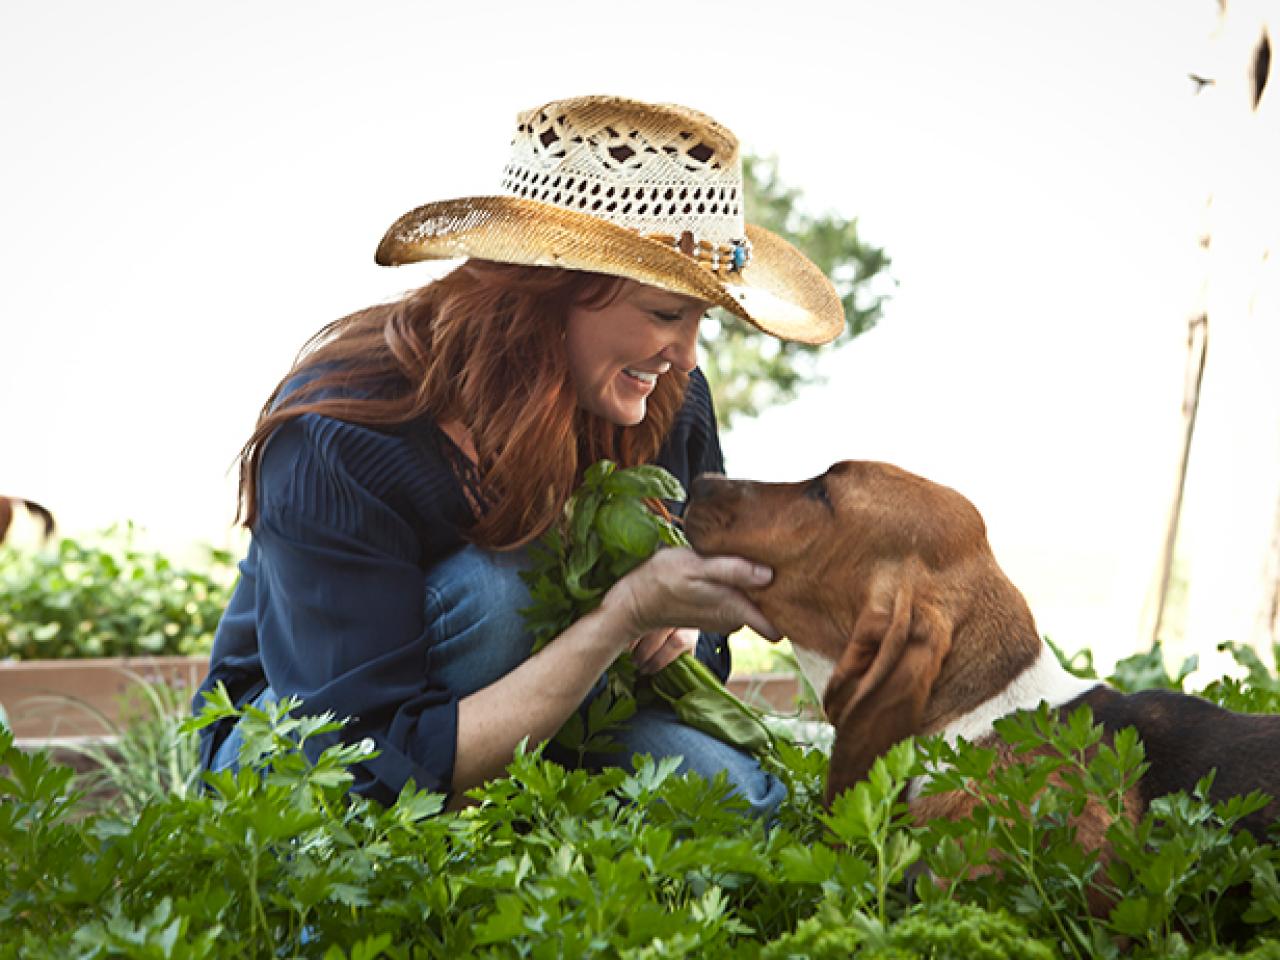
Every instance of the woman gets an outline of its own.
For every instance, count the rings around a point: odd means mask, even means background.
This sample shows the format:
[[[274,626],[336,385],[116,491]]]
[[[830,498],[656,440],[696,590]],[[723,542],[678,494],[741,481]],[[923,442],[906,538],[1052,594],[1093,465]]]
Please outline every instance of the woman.
[[[659,462],[686,484],[698,473],[723,469],[709,393],[695,360],[699,319],[717,305],[779,337],[824,343],[844,328],[839,299],[819,271],[784,241],[742,223],[740,161],[732,134],[694,110],[586,96],[522,113],[500,195],[439,202],[412,211],[393,225],[378,248],[378,262],[390,265],[431,258],[471,258],[451,273],[396,303],[363,310],[322,330],[268,402],[241,458],[242,512],[253,535],[242,576],[218,630],[205,690],[222,681],[238,704],[298,695],[306,711],[352,718],[342,737],[373,740],[380,755],[358,766],[353,789],[390,803],[408,779],[458,801],[463,791],[503,772],[520,740],[546,741],[589,696],[612,661],[629,650],[641,672],[656,672],[684,651],[693,651],[724,679],[730,667],[723,635],[745,624],[770,637],[775,632],[742,591],[767,585],[771,572],[738,557],[704,558],[684,549],[663,550],[616,583],[598,607],[533,655],[518,612],[529,601],[519,574],[522,547],[551,527],[587,467],[604,456],[625,465]],[[723,769],[757,814],[776,808],[783,788],[748,756],[681,724],[667,711],[638,712],[620,738],[626,751],[675,756],[708,777]],[[224,723],[203,730],[202,759],[212,770],[235,764],[240,737]]]

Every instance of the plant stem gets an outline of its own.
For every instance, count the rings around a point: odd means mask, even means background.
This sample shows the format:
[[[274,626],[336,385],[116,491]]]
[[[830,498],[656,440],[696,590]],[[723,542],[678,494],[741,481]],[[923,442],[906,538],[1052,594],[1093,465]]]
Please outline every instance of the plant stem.
[[[1027,845],[1027,854],[1024,861],[1019,864],[1025,877],[1030,881],[1043,905],[1049,907],[1050,900],[1035,869],[1034,844],[1030,841]],[[1084,960],[1084,955],[1080,953],[1070,933],[1056,910],[1050,910],[1050,914],[1062,940],[1067,943],[1075,957]],[[1003,819],[998,819],[999,829],[1011,849],[1016,849],[1016,840]]]

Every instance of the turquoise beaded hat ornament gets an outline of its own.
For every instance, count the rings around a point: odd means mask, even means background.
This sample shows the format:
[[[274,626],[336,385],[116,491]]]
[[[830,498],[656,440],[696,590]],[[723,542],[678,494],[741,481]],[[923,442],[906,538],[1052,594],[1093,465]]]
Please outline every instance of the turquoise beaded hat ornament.
[[[498,194],[431,203],[403,215],[389,230],[378,247],[377,261],[387,265],[464,256],[540,266],[553,266],[622,276],[708,301],[783,339],[824,344],[844,329],[843,309],[831,283],[804,255],[776,235],[746,223],[739,144],[731,132],[706,115],[685,107],[598,96],[552,102],[519,114]]]

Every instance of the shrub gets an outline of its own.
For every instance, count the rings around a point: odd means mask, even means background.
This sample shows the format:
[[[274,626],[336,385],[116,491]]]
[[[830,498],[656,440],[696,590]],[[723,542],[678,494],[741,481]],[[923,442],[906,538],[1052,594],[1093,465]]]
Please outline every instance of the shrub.
[[[211,647],[213,633],[228,600],[235,569],[230,553],[209,548],[205,569],[182,568],[160,553],[135,548],[133,527],[107,534],[100,545],[89,545],[63,538],[55,551],[25,555],[0,546],[0,659],[26,659],[206,653]]]

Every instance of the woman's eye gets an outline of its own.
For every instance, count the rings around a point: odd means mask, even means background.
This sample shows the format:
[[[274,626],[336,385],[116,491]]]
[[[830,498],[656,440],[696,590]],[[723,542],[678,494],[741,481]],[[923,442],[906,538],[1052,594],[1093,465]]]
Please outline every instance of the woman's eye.
[[[663,323],[671,324],[680,323],[690,316],[688,311],[680,309],[671,310],[669,309],[650,309],[650,314]],[[708,310],[699,315],[696,322],[699,324],[710,316],[710,311]]]

